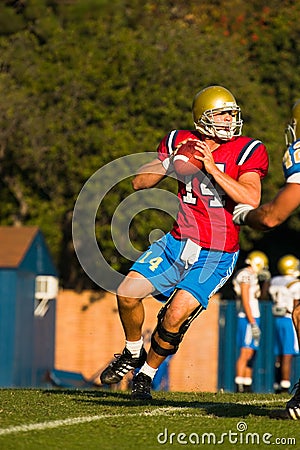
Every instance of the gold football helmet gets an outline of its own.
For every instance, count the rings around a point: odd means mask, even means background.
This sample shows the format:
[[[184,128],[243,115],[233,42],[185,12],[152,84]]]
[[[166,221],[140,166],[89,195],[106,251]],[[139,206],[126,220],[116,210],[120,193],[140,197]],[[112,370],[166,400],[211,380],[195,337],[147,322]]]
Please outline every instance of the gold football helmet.
[[[241,111],[234,97],[229,90],[221,86],[209,86],[196,94],[193,100],[192,110],[195,127],[199,132],[205,135],[218,138],[225,141],[229,140],[234,136],[241,136],[243,122],[241,118]],[[231,123],[225,122],[214,122],[214,114],[218,114],[223,112],[230,112],[233,118]]]
[[[250,252],[247,257],[245,261],[245,263],[250,265],[256,273],[258,273],[264,269],[268,269],[268,265],[269,263],[268,258],[265,253],[264,253],[260,251],[255,251],[255,250],[251,252]]]
[[[289,254],[280,258],[278,262],[278,269],[280,274],[285,275],[291,275],[297,277],[300,275],[300,261],[293,255]]]
[[[285,131],[285,138],[287,147],[289,147],[292,143],[298,139],[300,139],[300,99],[298,100],[297,100],[292,109],[292,116],[288,125]]]

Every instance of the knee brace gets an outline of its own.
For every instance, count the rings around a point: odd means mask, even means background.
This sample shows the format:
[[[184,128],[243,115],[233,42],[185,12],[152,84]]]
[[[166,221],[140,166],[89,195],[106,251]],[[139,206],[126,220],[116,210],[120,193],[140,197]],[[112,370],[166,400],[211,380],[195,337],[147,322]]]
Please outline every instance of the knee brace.
[[[155,329],[151,337],[151,345],[154,351],[159,355],[165,357],[176,353],[179,347],[180,342],[182,341],[183,337],[193,320],[201,313],[204,308],[200,303],[181,326],[177,332],[168,332],[163,325],[163,319],[172,301],[176,291],[175,291],[168,300],[166,304],[161,308],[157,316],[158,321]],[[155,336],[156,332],[160,339],[174,347],[169,349],[164,348],[156,341]]]

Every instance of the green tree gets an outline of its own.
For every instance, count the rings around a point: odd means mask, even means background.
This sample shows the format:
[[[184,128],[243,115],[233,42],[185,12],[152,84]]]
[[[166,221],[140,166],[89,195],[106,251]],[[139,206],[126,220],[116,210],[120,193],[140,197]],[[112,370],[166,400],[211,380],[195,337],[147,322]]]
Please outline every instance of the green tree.
[[[263,184],[263,200],[271,198],[283,182],[281,157],[284,146],[283,131],[292,102],[299,96],[299,74],[296,69],[299,64],[299,23],[295,18],[299,16],[300,6],[297,2],[272,0],[265,8],[261,1],[246,3],[241,0],[227,1],[149,1],[65,0],[29,0],[25,1],[5,1],[0,10],[0,94],[0,156],[2,224],[36,224],[42,229],[59,268],[63,286],[81,288],[93,285],[80,268],[73,250],[71,227],[74,204],[83,185],[95,171],[117,158],[134,153],[154,151],[161,138],[172,128],[192,128],[191,102],[195,93],[207,84],[221,84],[233,91],[242,109],[245,123],[244,133],[265,141],[270,153],[270,172]],[[97,218],[97,236],[106,259],[117,270],[126,271],[128,264],[127,258],[115,254],[110,227],[115,207],[132,192],[130,179],[126,179],[113,188],[104,200]],[[154,209],[140,213],[131,223],[130,234],[136,248],[143,249],[148,242],[145,238],[153,228],[169,229],[172,219]],[[262,242],[262,234],[244,228],[241,237],[242,249],[248,250]],[[295,214],[286,225],[291,231],[300,229],[299,215]],[[162,186],[175,191],[174,181],[166,180]]]

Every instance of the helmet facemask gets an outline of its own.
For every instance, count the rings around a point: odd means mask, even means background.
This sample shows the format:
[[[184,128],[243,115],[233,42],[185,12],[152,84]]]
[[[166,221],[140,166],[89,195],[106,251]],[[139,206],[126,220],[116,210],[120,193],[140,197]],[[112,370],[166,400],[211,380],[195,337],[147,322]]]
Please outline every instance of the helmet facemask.
[[[227,141],[231,139],[235,136],[241,136],[243,122],[241,118],[241,111],[238,105],[233,103],[231,104],[227,103],[225,107],[211,109],[204,111],[198,122],[194,122],[196,129],[201,133],[212,137],[216,137],[221,140]],[[224,112],[228,112],[233,117],[231,122],[224,121],[224,122],[214,120],[214,115],[219,114]]]
[[[300,139],[300,100],[298,100],[294,105],[292,109],[292,116],[289,123],[286,128],[285,131],[285,138],[286,146],[288,147],[294,143],[297,139]]]
[[[287,127],[285,130],[285,138],[286,146],[288,147],[294,143],[297,139],[296,132],[296,122],[294,118],[292,122],[292,123],[287,125]]]

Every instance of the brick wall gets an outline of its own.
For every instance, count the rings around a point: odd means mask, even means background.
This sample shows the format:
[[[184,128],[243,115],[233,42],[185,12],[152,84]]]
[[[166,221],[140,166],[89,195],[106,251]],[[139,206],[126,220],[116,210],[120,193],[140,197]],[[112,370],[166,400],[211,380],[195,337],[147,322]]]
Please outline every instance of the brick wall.
[[[57,301],[55,360],[55,369],[77,372],[81,372],[85,378],[99,380],[99,374],[112,358],[114,353],[121,352],[124,346],[124,336],[118,314],[115,295],[109,293],[101,294],[88,291],[78,294],[72,291],[66,290],[60,292]],[[202,313],[192,324],[184,338],[176,355],[170,361],[170,391],[200,391],[215,392],[217,388],[218,350],[218,321],[219,305],[218,298],[214,297],[210,302],[208,310]],[[144,300],[146,314],[144,328],[145,336],[149,337],[156,324],[156,316],[161,304],[150,297]],[[127,385],[126,380],[119,386],[124,389]],[[147,341],[146,350],[149,345]]]

